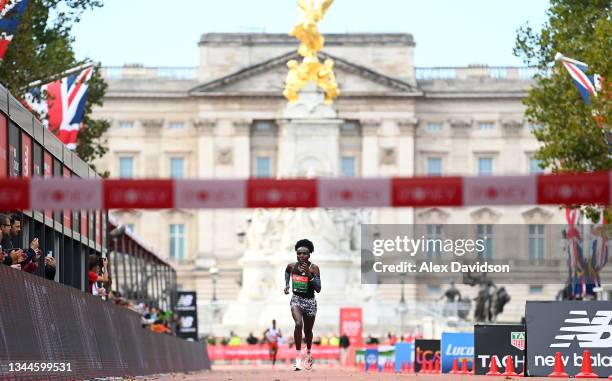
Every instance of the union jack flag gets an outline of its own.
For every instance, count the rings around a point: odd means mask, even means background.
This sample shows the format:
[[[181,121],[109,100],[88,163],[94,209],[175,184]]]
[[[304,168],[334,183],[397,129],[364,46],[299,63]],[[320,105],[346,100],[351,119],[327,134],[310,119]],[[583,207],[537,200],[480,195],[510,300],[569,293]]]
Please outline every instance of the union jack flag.
[[[10,43],[11,42],[19,24],[19,17],[24,11],[27,4],[28,0],[0,0],[0,59],[1,61]]]
[[[597,74],[591,75],[587,75],[588,65],[582,62],[566,57],[559,53],[557,53],[555,59],[560,60],[571,76],[583,99],[586,105],[590,105],[590,95],[596,96],[601,87],[601,76]]]
[[[88,92],[88,82],[93,74],[94,68],[90,66],[79,72],[42,86],[32,90],[26,95],[25,99],[29,106],[40,115],[44,125],[51,131],[70,149],[76,149],[77,136],[82,124]],[[38,102],[34,99],[42,99]]]

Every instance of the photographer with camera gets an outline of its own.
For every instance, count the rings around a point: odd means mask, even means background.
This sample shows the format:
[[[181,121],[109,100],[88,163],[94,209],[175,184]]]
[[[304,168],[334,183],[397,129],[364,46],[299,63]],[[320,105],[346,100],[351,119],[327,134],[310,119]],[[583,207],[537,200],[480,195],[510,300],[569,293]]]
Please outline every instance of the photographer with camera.
[[[89,256],[89,270],[88,274],[89,284],[88,291],[93,295],[99,295],[98,290],[98,282],[105,283],[109,281],[108,275],[107,264],[107,257],[99,258],[97,255],[93,254]],[[102,265],[100,269],[100,267],[100,261]],[[102,270],[102,275],[99,274]]]

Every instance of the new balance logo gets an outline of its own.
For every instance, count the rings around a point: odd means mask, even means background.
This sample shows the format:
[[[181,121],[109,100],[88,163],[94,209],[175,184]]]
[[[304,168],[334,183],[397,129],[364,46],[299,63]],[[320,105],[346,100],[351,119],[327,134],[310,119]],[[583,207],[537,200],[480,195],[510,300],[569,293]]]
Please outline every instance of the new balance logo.
[[[555,336],[556,342],[550,345],[551,348],[568,348],[574,341],[578,341],[580,348],[612,348],[612,311],[597,311],[592,320],[589,320],[587,311],[583,310],[575,310],[569,312],[570,316],[580,316],[578,317],[570,317],[565,320],[566,326],[560,328],[560,331],[569,334],[559,335]]]
[[[193,327],[194,319],[193,317],[189,316],[184,316],[186,317],[181,317],[180,322],[181,327],[184,328],[189,328]]]
[[[188,307],[192,305],[193,301],[193,295],[189,294],[183,294],[185,295],[181,295],[177,303],[178,306],[181,307]]]

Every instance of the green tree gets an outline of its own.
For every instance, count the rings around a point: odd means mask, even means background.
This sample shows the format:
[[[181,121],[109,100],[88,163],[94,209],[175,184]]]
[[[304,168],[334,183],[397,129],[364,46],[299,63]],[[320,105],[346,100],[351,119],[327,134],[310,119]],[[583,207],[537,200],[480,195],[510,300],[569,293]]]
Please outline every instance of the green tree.
[[[21,17],[18,29],[0,65],[0,82],[16,97],[22,99],[28,89],[28,85],[37,81],[44,83],[59,79],[65,71],[83,64],[85,62],[76,60],[73,48],[74,39],[71,34],[73,26],[80,21],[83,12],[102,6],[102,0],[29,0],[26,10]],[[93,105],[102,105],[103,99],[107,86],[97,70],[89,83],[89,91],[84,120],[84,128],[79,132],[76,153],[85,161],[89,163],[101,156],[107,151],[103,135],[110,125],[107,120],[95,120],[90,117]]]
[[[612,61],[609,56],[612,51],[612,3],[608,0],[551,0],[547,13],[548,19],[539,32],[527,25],[519,29],[513,54],[523,59],[524,63],[538,69],[534,84],[525,100],[527,121],[538,127],[533,130],[535,136],[542,145],[535,155],[543,167],[548,168],[555,172],[575,172],[612,170],[612,159],[602,133],[610,130],[612,119],[612,101],[610,83],[612,79]],[[586,106],[566,69],[559,63],[553,62],[556,52],[587,63],[591,72],[600,74],[605,78],[604,89],[594,100],[591,96],[591,106]],[[595,208],[586,207],[586,211],[592,219],[598,218]],[[605,127],[602,131],[598,124]]]

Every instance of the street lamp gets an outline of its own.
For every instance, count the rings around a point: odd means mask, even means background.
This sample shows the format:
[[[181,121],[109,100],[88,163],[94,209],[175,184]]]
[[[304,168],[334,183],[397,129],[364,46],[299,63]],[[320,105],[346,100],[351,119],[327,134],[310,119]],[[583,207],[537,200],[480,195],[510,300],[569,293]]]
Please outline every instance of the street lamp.
[[[213,291],[212,294],[212,301],[213,303],[217,301],[216,290],[216,282],[219,275],[219,270],[215,267],[211,267],[209,270],[209,275],[211,276],[212,282]]]
[[[215,267],[211,267],[209,270],[209,274],[211,277],[213,290],[212,288],[212,296],[210,304],[211,304],[211,333],[212,331],[212,327],[216,322],[219,309],[217,302],[216,288],[216,284],[219,273],[219,269]]]
[[[408,311],[408,306],[405,300],[405,291],[404,287],[405,283],[405,274],[400,274],[401,282],[401,295],[400,300],[396,309],[400,317],[400,337],[403,337],[404,333],[405,325],[405,318]]]

